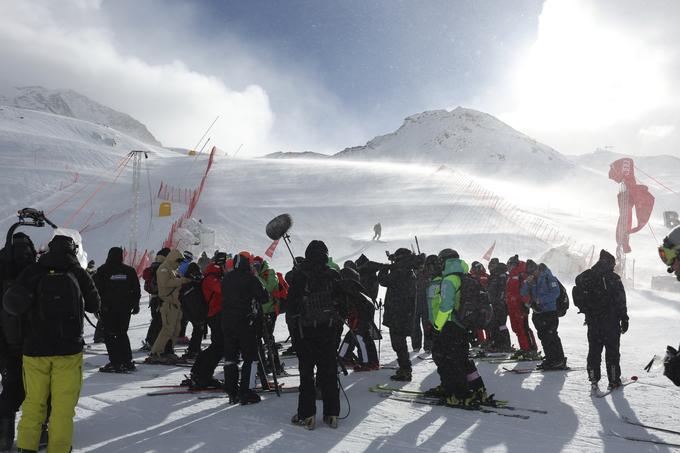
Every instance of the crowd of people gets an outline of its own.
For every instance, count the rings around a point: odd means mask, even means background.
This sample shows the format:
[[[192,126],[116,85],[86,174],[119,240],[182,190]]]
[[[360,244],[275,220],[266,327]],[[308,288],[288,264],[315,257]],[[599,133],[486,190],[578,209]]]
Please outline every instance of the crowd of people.
[[[486,267],[476,260],[469,264],[452,247],[427,256],[402,247],[388,256],[389,263],[376,262],[363,255],[340,266],[334,263],[324,242],[314,239],[285,276],[273,269],[265,259],[245,251],[232,255],[216,250],[211,258],[204,252],[196,263],[191,252],[162,248],[143,274],[143,288],[149,295],[151,321],[143,346],[150,352],[144,363],[162,365],[193,362],[190,374],[182,384],[195,389],[222,387],[232,404],[258,404],[261,390],[272,388],[268,376],[285,374],[273,336],[278,316],[284,315],[291,341],[289,351],[297,356],[300,375],[298,407],[290,422],[313,430],[316,422],[316,399],[323,400],[323,423],[336,428],[340,411],[338,371],[351,365],[356,373],[379,370],[381,327],[374,322],[379,310],[379,323],[389,328],[390,345],[396,354],[398,367],[390,379],[410,382],[413,374],[407,339],[413,350],[431,352],[441,383],[426,392],[452,407],[474,408],[495,403],[472,359],[481,354],[504,353],[511,359],[540,361],[537,370],[568,370],[566,355],[557,328],[569,305],[568,292],[547,266],[515,255],[503,262],[493,257]],[[0,396],[0,452],[12,447],[16,412],[23,407],[16,442],[21,451],[35,451],[47,432],[49,452],[65,452],[71,449],[74,415],[82,381],[83,349],[83,319],[86,312],[95,314],[110,359],[100,372],[125,373],[135,370],[128,332],[131,316],[140,312],[141,288],[135,269],[123,263],[123,249],[112,247],[103,266],[83,270],[76,258],[77,245],[71,237],[57,235],[50,241],[48,251],[39,257],[28,235],[16,232],[0,254],[3,299],[1,347],[2,389]],[[578,276],[572,294],[574,304],[587,319],[589,351],[587,362],[588,378],[595,389],[601,378],[601,356],[604,348],[608,388],[621,386],[619,339],[628,329],[626,295],[612,255],[603,249],[596,264]],[[670,234],[659,249],[661,257],[680,280],[680,228]],[[192,324],[192,337],[183,356],[176,355],[176,343],[187,323]],[[667,358],[666,375],[680,384],[677,352]],[[215,371],[223,359],[224,381],[215,378]],[[514,348],[507,325],[508,317],[518,345]],[[534,326],[543,351],[541,356],[530,322]],[[384,304],[379,297],[379,285],[385,288]],[[210,345],[200,347],[210,331]]]

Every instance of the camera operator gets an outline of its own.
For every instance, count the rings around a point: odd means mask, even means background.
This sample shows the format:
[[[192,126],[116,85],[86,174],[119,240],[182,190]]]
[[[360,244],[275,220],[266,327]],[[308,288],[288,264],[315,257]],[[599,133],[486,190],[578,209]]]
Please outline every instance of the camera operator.
[[[420,258],[405,248],[400,248],[392,255],[387,255],[392,264],[383,266],[378,274],[378,280],[381,285],[387,288],[385,299],[385,311],[382,325],[389,327],[391,344],[397,355],[399,369],[390,379],[398,381],[411,381],[412,370],[406,340],[406,336],[412,336],[416,310],[416,280],[415,271],[420,265]]]

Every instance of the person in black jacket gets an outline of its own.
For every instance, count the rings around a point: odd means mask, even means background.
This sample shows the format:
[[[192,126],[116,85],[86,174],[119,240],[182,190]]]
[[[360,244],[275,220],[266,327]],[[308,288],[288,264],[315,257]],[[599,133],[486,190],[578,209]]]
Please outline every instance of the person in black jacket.
[[[37,263],[29,266],[20,274],[15,284],[3,295],[3,307],[12,315],[26,317],[23,350],[23,377],[26,394],[22,407],[22,416],[18,426],[17,446],[25,451],[37,451],[47,410],[47,400],[51,398],[48,451],[67,451],[71,448],[73,432],[73,417],[82,386],[83,346],[83,310],[94,314],[99,310],[100,300],[96,287],[87,273],[80,265],[76,257],[77,246],[71,237],[57,235],[48,243],[49,251],[39,258]]]
[[[506,324],[507,320],[508,312],[506,303],[505,292],[508,276],[508,269],[506,264],[499,262],[498,258],[493,258],[489,263],[489,269],[490,275],[488,279],[487,294],[493,309],[493,316],[487,328],[490,336],[490,347],[486,348],[491,352],[512,352],[511,341],[508,329]]]
[[[225,363],[224,367],[225,383],[225,390],[232,404],[238,402],[242,405],[258,403],[261,399],[255,391],[255,379],[258,366],[257,333],[262,323],[262,304],[267,301],[267,295],[257,276],[253,275],[248,257],[240,254],[234,257],[234,271],[225,274],[221,284],[223,301],[222,306],[222,328],[224,336],[224,351]],[[238,363],[239,351],[243,361],[241,369],[240,384],[238,380]]]
[[[588,377],[595,391],[602,374],[600,368],[602,351],[605,347],[605,356],[606,370],[609,382],[609,388],[615,388],[621,386],[620,351],[620,335],[628,331],[629,323],[627,311],[625,290],[620,278],[614,271],[616,261],[614,256],[602,249],[597,263],[590,269],[576,277],[574,292],[574,304],[584,313],[588,329],[587,335],[589,346],[587,361]],[[585,293],[584,297],[578,296]]]
[[[338,272],[328,267],[328,249],[322,241],[314,240],[306,248],[304,261],[290,274],[287,313],[286,320],[293,344],[298,356],[298,365],[300,373],[300,389],[297,411],[290,421],[294,424],[311,429],[315,428],[316,402],[316,394],[314,370],[316,366],[316,383],[320,389],[323,399],[323,422],[336,429],[340,410],[339,391],[337,377],[337,358],[336,354],[339,336],[342,330],[344,311],[340,305],[343,296]]]
[[[400,248],[391,256],[392,264],[382,268],[378,275],[378,280],[381,285],[387,288],[385,299],[385,311],[382,324],[389,327],[391,345],[397,356],[399,368],[391,379],[399,381],[411,381],[412,368],[407,346],[406,337],[411,336],[413,332],[416,308],[416,279],[414,271],[418,266],[417,257],[409,250],[405,248]]]
[[[382,264],[369,260],[363,253],[356,261],[356,269],[360,277],[360,282],[367,292],[366,294],[375,301],[378,299],[379,285],[377,274],[383,266]]]
[[[2,376],[2,390],[0,394],[0,452],[10,451],[15,438],[15,418],[25,396],[22,377],[22,344],[21,319],[10,315],[0,308],[1,323],[0,340],[0,372]],[[33,243],[28,235],[20,232],[13,235],[12,245],[8,244],[0,251],[0,282],[2,294],[6,292],[21,272],[30,265],[35,263],[36,253]]]
[[[109,363],[100,369],[101,372],[112,372],[119,373],[136,370],[132,358],[131,347],[127,332],[129,327],[131,315],[139,313],[141,293],[139,281],[135,269],[123,263],[123,250],[119,247],[112,247],[109,251],[105,264],[99,267],[94,275],[94,280],[101,299],[100,321],[103,326],[107,351],[109,355]]]
[[[341,280],[340,285],[344,292],[345,306],[347,310],[347,325],[351,328],[345,336],[339,350],[339,359],[344,359],[352,355],[355,347],[357,348],[358,363],[354,367],[354,372],[373,371],[379,369],[379,361],[374,340],[379,339],[380,334],[373,321],[375,312],[374,302],[366,295],[366,291],[360,283],[358,273],[354,269],[346,267],[340,270]]]

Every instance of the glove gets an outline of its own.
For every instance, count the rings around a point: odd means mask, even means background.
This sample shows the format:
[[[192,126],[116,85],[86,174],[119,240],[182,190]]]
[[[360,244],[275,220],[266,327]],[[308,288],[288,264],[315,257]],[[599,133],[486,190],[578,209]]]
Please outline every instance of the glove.
[[[621,320],[620,325],[620,330],[621,334],[625,334],[627,331],[629,327],[629,321],[627,320]]]
[[[134,315],[139,314],[140,310],[140,309],[139,305],[133,307],[131,313]]]

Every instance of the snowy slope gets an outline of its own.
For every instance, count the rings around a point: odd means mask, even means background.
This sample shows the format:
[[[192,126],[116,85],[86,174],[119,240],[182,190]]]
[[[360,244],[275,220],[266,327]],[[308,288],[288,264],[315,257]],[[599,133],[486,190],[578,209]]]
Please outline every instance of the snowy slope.
[[[670,451],[612,437],[609,430],[680,443],[680,437],[626,425],[619,419],[623,415],[674,429],[680,424],[680,393],[655,369],[648,376],[641,369],[655,353],[662,353],[667,343],[676,343],[680,311],[677,295],[648,290],[648,276],[665,272],[655,253],[656,240],[646,231],[632,238],[639,290],[629,290],[630,330],[622,339],[622,365],[624,376],[641,375],[641,381],[606,399],[590,399],[585,372],[521,375],[504,375],[500,366],[480,362],[479,369],[490,391],[518,406],[545,409],[548,415],[532,414],[529,420],[387,401],[367,391],[370,385],[389,382],[390,370],[340,377],[351,402],[351,413],[336,431],[322,427],[311,433],[288,424],[296,405],[296,395],[265,395],[263,404],[246,407],[228,407],[223,400],[200,400],[193,396],[149,397],[141,386],[179,382],[188,369],[141,365],[135,375],[98,374],[107,357],[93,352],[86,353],[84,385],[76,416],[74,451],[218,452],[223,451],[546,451],[615,452]],[[299,255],[311,239],[324,238],[337,262],[365,253],[375,260],[384,260],[384,251],[411,245],[417,233],[421,248],[429,253],[454,246],[468,262],[477,259],[497,240],[496,254],[503,260],[517,251],[522,258],[536,257],[557,244],[544,241],[531,232],[533,218],[555,225],[577,245],[613,248],[616,184],[601,177],[598,163],[589,182],[603,196],[584,198],[577,191],[549,189],[503,181],[474,179],[438,165],[390,164],[344,160],[230,159],[218,156],[194,216],[216,231],[218,248],[233,252],[246,249],[262,254],[271,241],[264,235],[264,226],[273,216],[287,211],[293,215],[292,248]],[[174,218],[156,218],[157,200],[148,201],[147,185],[155,193],[161,180],[183,187],[194,187],[205,167],[205,156],[196,158],[144,144],[120,132],[86,121],[10,107],[0,107],[0,193],[6,201],[1,213],[2,230],[11,225],[13,212],[27,205],[53,211],[50,217],[60,225],[72,217],[72,226],[81,227],[87,219],[102,226],[82,234],[87,252],[101,264],[110,246],[127,243],[131,169],[127,166],[114,183],[116,163],[132,149],[149,149],[148,180],[144,168],[140,239],[141,246],[157,250]],[[582,317],[572,310],[559,324],[570,366],[584,366],[588,347]],[[414,359],[414,380],[405,388],[428,388],[438,383],[434,364]],[[145,308],[129,329],[133,347],[139,345],[150,320]],[[272,260],[275,268],[286,272],[291,260],[282,244]],[[383,364],[395,362],[386,328],[381,346]],[[503,195],[503,203],[491,202],[488,194],[475,192],[473,182]],[[374,222],[383,223],[383,241],[370,241]],[[281,319],[275,335],[279,341],[288,337]],[[75,217],[75,213],[103,182],[107,183]],[[575,173],[569,187],[577,188],[585,181]],[[296,385],[296,377],[282,379],[288,387]],[[80,174],[77,182],[67,185],[74,171]],[[45,231],[28,231],[40,241]],[[499,209],[507,203],[518,207],[509,211]],[[296,359],[286,359],[287,366],[295,367]],[[101,223],[114,214],[121,214],[107,223]],[[348,409],[343,398],[342,415]],[[658,236],[664,231],[655,223]],[[183,208],[175,204],[175,215]]]
[[[128,115],[100,104],[85,96],[72,90],[49,90],[40,86],[16,87],[4,96],[0,94],[0,104],[56,114],[88,121],[110,127],[151,145],[162,146],[149,131],[145,125]]]
[[[407,117],[401,127],[392,133],[374,138],[365,145],[345,149],[334,156],[354,160],[391,161],[448,164],[480,174],[512,174],[520,178],[536,178],[545,179],[546,173],[552,177],[559,177],[561,173],[571,167],[571,163],[563,156],[553,149],[517,131],[489,114],[465,108],[459,107],[451,111],[442,110],[428,111]],[[533,162],[530,167],[526,169],[527,162]]]

